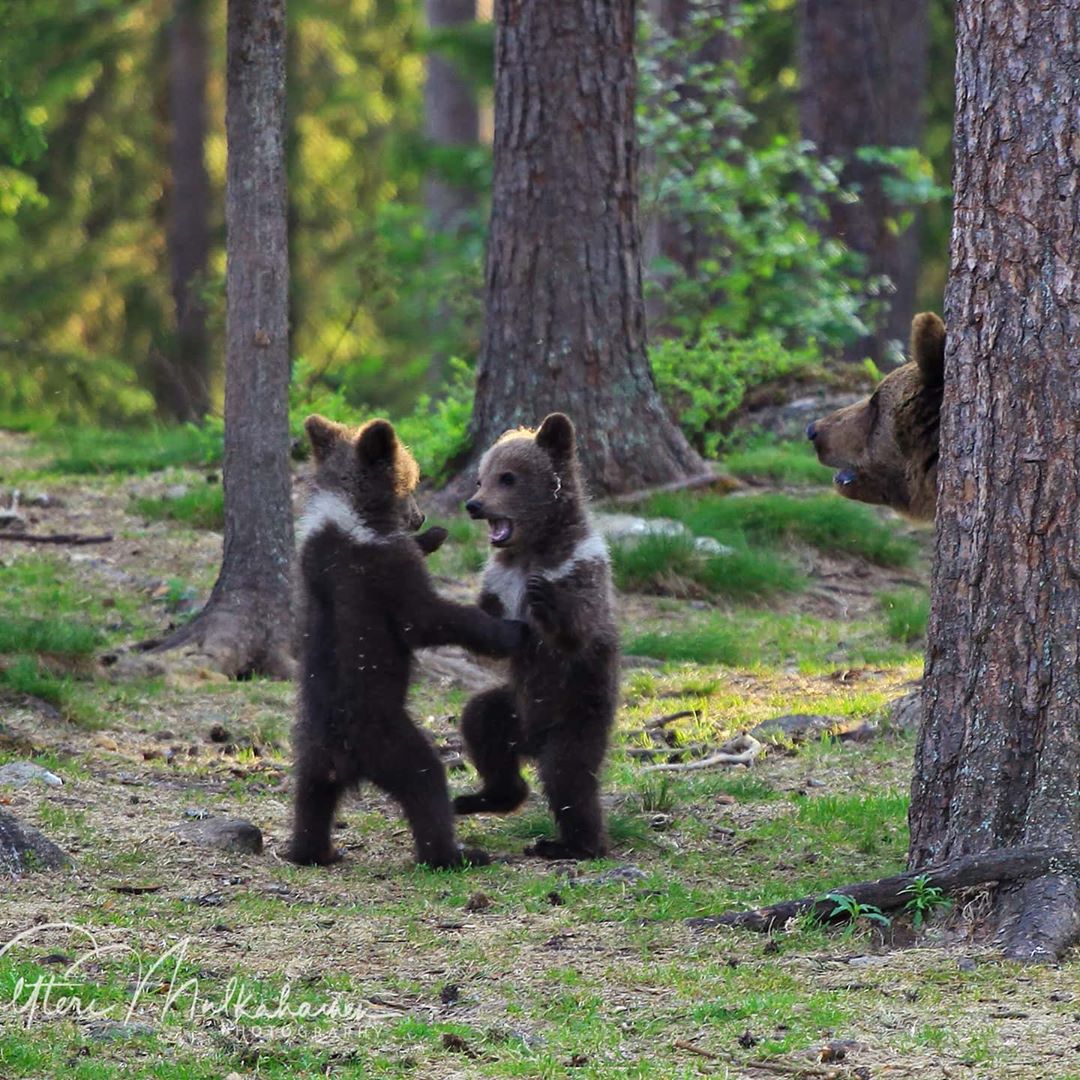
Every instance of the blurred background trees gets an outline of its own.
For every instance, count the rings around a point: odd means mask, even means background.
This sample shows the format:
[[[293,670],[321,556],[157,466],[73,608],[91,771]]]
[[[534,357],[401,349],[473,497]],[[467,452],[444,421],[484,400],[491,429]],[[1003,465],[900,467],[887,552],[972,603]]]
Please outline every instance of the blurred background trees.
[[[875,99],[904,102],[907,128],[857,120],[835,144],[806,120],[844,75],[828,69],[829,49],[807,50],[806,14],[794,0],[654,1],[640,4],[638,137],[643,152],[640,197],[650,300],[650,358],[662,393],[698,450],[712,450],[747,386],[846,357],[889,363],[885,344],[916,307],[940,307],[947,248],[952,72],[951,3],[926,0],[927,64],[884,63],[873,35],[859,36]],[[220,424],[224,362],[224,0],[41,0],[0,2],[0,423],[21,426],[59,421],[111,425],[183,418]],[[471,408],[472,372],[483,336],[483,258],[490,204],[494,35],[489,2],[474,0],[292,0],[289,12],[288,133],[292,406],[348,415],[376,409],[398,418],[435,471],[461,449]],[[834,228],[838,211],[862,205],[880,233],[917,250],[914,286],[843,229]],[[891,314],[889,272],[903,290]]]

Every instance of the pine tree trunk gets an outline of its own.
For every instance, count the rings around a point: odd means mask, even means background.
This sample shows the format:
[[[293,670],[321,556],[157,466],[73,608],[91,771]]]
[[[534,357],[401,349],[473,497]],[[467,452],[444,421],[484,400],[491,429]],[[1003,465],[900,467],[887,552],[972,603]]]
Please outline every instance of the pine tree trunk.
[[[424,100],[426,137],[434,144],[441,146],[469,147],[479,142],[479,115],[474,90],[449,59],[430,51],[427,55]],[[438,231],[452,231],[460,224],[463,214],[475,205],[475,192],[433,177],[427,181],[425,192],[429,218],[432,228]],[[460,27],[476,20],[476,0],[424,0],[429,30]]]
[[[160,414],[179,421],[201,421],[209,410],[210,356],[205,307],[199,295],[207,265],[210,242],[210,187],[205,162],[207,46],[202,0],[176,0],[167,33],[171,179],[168,237],[171,283],[176,322],[176,344],[170,355],[157,358],[154,364],[154,395]]]
[[[826,230],[866,257],[868,275],[887,275],[896,291],[887,297],[889,311],[873,336],[854,343],[844,352],[847,359],[858,361],[869,355],[878,362],[886,358],[887,342],[906,343],[914,308],[918,257],[918,234],[913,225],[897,236],[888,224],[899,212],[885,197],[879,167],[855,160],[855,151],[862,147],[918,146],[921,140],[928,40],[927,0],[801,0],[799,11],[800,124],[803,137],[814,142],[823,155],[839,157],[844,164],[841,181],[860,190],[858,203],[834,203]]]
[[[552,0],[524,3],[507,1],[497,5],[494,179],[486,274],[486,321],[471,431],[474,450],[481,451],[510,426],[537,424],[548,411],[564,410],[576,421],[585,472],[595,494],[625,492],[699,475],[705,467],[661,405],[647,359],[638,218],[635,127],[634,3],[630,0]]]
[[[1080,35],[1080,0],[1038,5],[999,0],[965,0],[957,6],[957,47],[954,218],[946,314],[949,336],[941,430],[940,491],[922,727],[917,752],[910,819],[912,868],[994,848],[1043,845],[1077,851],[1080,844],[1080,547],[1080,286],[1076,148],[1080,143],[1080,77],[1071,59]],[[1062,871],[998,891],[994,914],[1007,955],[1021,959],[1055,959],[1080,933],[1080,895],[1075,878]]]
[[[291,673],[289,576],[293,553],[288,417],[288,271],[284,146],[285,64],[285,0],[228,0],[226,121],[228,154],[226,197],[227,257],[227,337],[224,476],[225,498],[224,556],[220,574],[206,608],[163,649],[183,645],[209,665],[233,677],[254,671],[282,675]]]

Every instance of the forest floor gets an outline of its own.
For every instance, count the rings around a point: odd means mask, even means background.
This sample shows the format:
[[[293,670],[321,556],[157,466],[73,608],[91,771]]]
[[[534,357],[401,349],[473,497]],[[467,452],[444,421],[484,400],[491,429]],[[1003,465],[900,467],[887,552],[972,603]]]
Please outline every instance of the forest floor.
[[[522,853],[551,823],[537,794],[517,815],[463,820],[461,838],[498,856],[495,865],[451,874],[416,868],[396,809],[374,789],[364,787],[343,805],[338,837],[347,859],[331,869],[297,868],[281,860],[290,814],[289,740],[293,687],[260,679],[228,683],[204,673],[111,677],[98,658],[190,616],[212,586],[220,553],[218,469],[150,453],[108,456],[97,444],[0,434],[0,508],[18,487],[29,532],[113,533],[107,545],[38,547],[0,540],[0,764],[32,760],[64,781],[0,787],[0,803],[72,854],[71,870],[29,873],[6,884],[0,932],[0,1077],[593,1077],[1080,1078],[1080,967],[1074,958],[1055,969],[1008,964],[959,929],[979,920],[980,894],[961,896],[916,928],[909,913],[884,926],[867,914],[836,928],[801,920],[769,935],[688,927],[686,919],[790,898],[897,871],[903,865],[913,733],[889,722],[889,705],[920,678],[929,536],[886,514],[842,503],[800,448],[761,447],[728,462],[745,487],[645,505],[725,544],[725,554],[698,558],[671,540],[615,552],[627,662],[617,729],[604,784],[614,850],[596,863],[543,863]],[[751,768],[666,774],[643,771],[650,761],[689,760],[765,719],[801,713],[830,717],[835,732],[870,723],[862,738],[773,739]],[[411,708],[446,754],[455,791],[471,787],[456,731],[464,690],[422,681]],[[484,555],[479,530],[462,521],[431,565],[442,587],[460,598],[474,593]],[[263,830],[263,854],[236,854],[197,845],[189,830],[206,818],[246,818]],[[651,720],[686,714],[651,730]]]

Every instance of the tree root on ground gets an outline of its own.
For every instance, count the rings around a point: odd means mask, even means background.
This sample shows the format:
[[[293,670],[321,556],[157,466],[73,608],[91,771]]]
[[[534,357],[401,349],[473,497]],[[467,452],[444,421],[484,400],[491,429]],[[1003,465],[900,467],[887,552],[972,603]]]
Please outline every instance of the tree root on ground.
[[[851,897],[861,905],[872,905],[884,911],[899,909],[912,898],[908,890],[918,879],[947,893],[965,888],[993,883],[1005,885],[999,906],[998,941],[1006,958],[1030,962],[1054,962],[1080,935],[1080,852],[1046,846],[995,850],[962,856],[944,863],[885,878],[840,887],[830,891]],[[727,926],[767,933],[802,915],[812,915],[825,922],[836,908],[835,901],[820,894],[756,909],[688,919],[687,924],[696,928]]]

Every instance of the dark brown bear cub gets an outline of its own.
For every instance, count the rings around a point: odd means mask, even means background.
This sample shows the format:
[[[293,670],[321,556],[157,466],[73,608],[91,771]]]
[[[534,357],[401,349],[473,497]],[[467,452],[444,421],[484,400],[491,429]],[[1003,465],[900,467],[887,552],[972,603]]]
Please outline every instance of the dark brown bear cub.
[[[599,796],[599,777],[616,708],[618,687],[618,635],[612,612],[612,587],[607,547],[591,526],[577,460],[573,425],[565,415],[550,414],[536,432],[524,429],[507,432],[487,451],[480,464],[478,490],[465,506],[473,517],[487,519],[494,551],[484,575],[479,606],[494,614],[529,621],[532,637],[512,659],[509,684],[478,695],[468,703],[462,717],[463,736],[482,783],[481,791],[455,799],[457,813],[508,812],[520,805],[529,791],[520,770],[522,756],[535,758],[559,836],[558,841],[540,840],[530,852],[546,857],[594,858],[606,853],[607,844]]]
[[[375,419],[356,432],[314,415],[305,422],[315,459],[314,489],[298,524],[301,657],[298,718],[295,728],[295,823],[288,858],[301,864],[329,864],[340,857],[331,843],[331,828],[341,792],[366,779],[398,800],[412,829],[418,861],[440,868],[487,861],[482,852],[463,852],[455,840],[452,811],[443,765],[425,735],[415,727],[405,708],[412,653],[417,647],[454,643],[497,658],[509,655],[528,634],[523,624],[495,618],[474,607],[447,602],[435,594],[422,558],[445,534],[435,529],[417,538],[407,535],[424,523],[412,495],[418,479],[418,467],[387,421]]]

